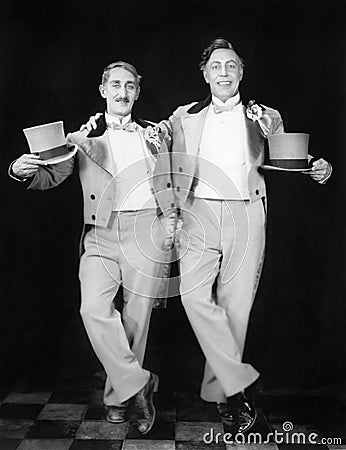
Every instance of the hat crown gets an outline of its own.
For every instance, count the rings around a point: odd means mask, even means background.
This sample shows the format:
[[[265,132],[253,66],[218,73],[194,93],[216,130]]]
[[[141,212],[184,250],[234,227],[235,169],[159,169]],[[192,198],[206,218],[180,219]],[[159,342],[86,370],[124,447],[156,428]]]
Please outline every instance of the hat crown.
[[[290,170],[291,169],[304,169],[308,167],[308,156],[309,134],[305,133],[281,133],[283,134],[268,135],[269,155],[270,164],[276,167]]]
[[[281,133],[283,134],[268,135],[269,151],[269,155],[270,159],[307,159],[308,152],[309,138],[309,134],[305,133]]]
[[[65,138],[63,122],[59,121],[57,122],[31,127],[23,130],[29,145],[30,151],[32,153],[40,152],[62,146],[66,144],[66,138]]]

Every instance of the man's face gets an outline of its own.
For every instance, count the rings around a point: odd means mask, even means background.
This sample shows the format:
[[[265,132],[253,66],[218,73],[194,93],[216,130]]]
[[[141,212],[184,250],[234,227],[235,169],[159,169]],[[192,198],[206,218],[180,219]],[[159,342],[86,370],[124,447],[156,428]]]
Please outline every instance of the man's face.
[[[107,107],[107,111],[109,115],[124,117],[131,113],[134,103],[138,98],[140,90],[135,77],[132,73],[121,67],[117,67],[110,70],[108,80],[104,85],[100,85],[100,92],[102,97],[106,99]]]
[[[243,75],[243,70],[240,59],[234,51],[230,49],[215,49],[211,55],[206,65],[203,70],[204,77],[206,81],[210,86],[211,93],[222,101],[224,102],[238,93],[239,89],[239,84]]]

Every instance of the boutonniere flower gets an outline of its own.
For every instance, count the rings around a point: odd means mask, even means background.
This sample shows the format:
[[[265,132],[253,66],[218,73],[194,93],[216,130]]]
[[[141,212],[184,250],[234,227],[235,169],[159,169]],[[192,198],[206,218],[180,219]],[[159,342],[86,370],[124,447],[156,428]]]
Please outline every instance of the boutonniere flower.
[[[144,137],[147,142],[154,145],[157,151],[159,151],[161,145],[161,141],[160,136],[161,130],[160,128],[156,126],[152,127],[153,126],[148,126],[147,128],[146,126]]]
[[[253,121],[257,121],[262,118],[264,109],[261,105],[257,104],[255,100],[250,100],[247,105],[246,112],[247,117]]]

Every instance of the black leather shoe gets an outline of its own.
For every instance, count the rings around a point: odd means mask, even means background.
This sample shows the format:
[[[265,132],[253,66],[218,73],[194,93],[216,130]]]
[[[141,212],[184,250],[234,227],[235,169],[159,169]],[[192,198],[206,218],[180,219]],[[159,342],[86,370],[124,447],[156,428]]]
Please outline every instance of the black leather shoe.
[[[226,432],[230,432],[234,435],[238,433],[243,433],[249,430],[253,425],[257,417],[257,413],[255,407],[251,407],[247,399],[242,392],[227,398],[227,403],[219,403],[217,406],[223,424]]]
[[[234,419],[232,414],[229,408],[227,403],[217,403],[217,409],[222,420],[223,421],[227,422],[228,421],[233,421]],[[252,413],[252,409],[247,399],[244,396],[244,402],[242,410],[241,408],[241,413],[247,415],[251,415]],[[254,413],[257,414],[255,410],[254,409]]]
[[[153,426],[155,419],[156,415],[156,411],[153,402],[153,393],[157,391],[158,387],[159,379],[157,375],[150,373],[150,377],[147,383],[133,398],[133,406],[134,414],[136,417],[137,427],[138,431],[142,434],[147,434]]]
[[[127,407],[125,406],[106,406],[106,419],[108,422],[117,424],[118,423],[122,423],[126,421],[126,417]]]

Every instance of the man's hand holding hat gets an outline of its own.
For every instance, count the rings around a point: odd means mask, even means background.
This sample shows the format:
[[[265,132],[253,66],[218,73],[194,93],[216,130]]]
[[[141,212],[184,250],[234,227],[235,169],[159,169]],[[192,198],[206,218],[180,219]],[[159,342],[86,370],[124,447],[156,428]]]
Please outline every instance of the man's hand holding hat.
[[[325,159],[321,158],[319,158],[319,159],[312,162],[312,166],[310,171],[304,172],[304,174],[310,175],[312,179],[322,184],[324,184],[328,179],[331,175],[332,171],[332,167],[330,163],[328,163]]]
[[[31,154],[24,154],[19,158],[12,164],[11,169],[12,173],[17,177],[26,179],[34,176],[39,169],[40,166],[46,166],[49,164],[43,160],[41,160],[39,155]]]

